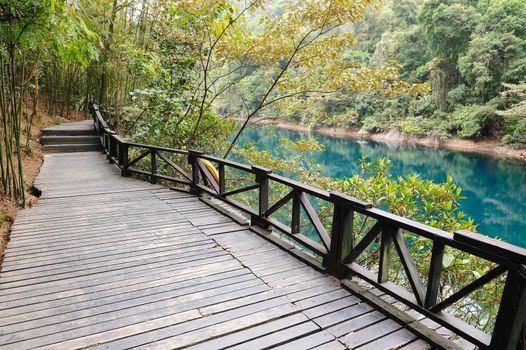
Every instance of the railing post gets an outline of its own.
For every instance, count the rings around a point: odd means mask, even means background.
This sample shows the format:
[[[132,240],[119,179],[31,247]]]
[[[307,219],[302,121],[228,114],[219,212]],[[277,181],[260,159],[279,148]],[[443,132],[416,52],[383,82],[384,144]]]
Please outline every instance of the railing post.
[[[107,147],[107,158],[109,163],[111,163],[112,162],[111,157],[112,155],[113,141],[110,133],[107,134],[107,140],[108,142]]]
[[[198,195],[202,192],[201,191],[197,186],[199,183],[199,170],[198,161],[199,157],[203,155],[204,153],[200,151],[194,150],[189,150],[188,153],[188,164],[190,164],[192,168],[192,184],[190,190],[191,193]]]
[[[219,163],[219,170],[218,168],[219,176],[219,184],[218,182],[219,190],[219,195],[222,196],[222,195],[225,191],[225,165],[221,163]]]
[[[255,173],[255,181],[259,184],[258,199],[258,216],[252,215],[251,218],[251,225],[259,227],[268,230],[269,226],[262,218],[264,213],[268,210],[269,206],[269,180],[268,175],[273,171],[266,168],[256,166],[252,166],[252,169]]]
[[[100,126],[100,122],[97,117],[96,126],[97,124],[97,135],[98,139],[102,146],[102,150],[104,153],[104,135],[101,130]]]
[[[113,161],[113,158],[116,156],[117,152],[117,141],[114,137],[113,135],[116,134],[113,130],[108,136],[109,143],[108,152],[108,158],[110,163],[114,162]]]
[[[123,142],[120,142],[119,147],[119,165],[121,165],[121,175],[125,177],[129,176],[129,172],[127,170],[129,153],[128,144]]]
[[[150,183],[152,184],[156,184],[157,182],[156,174],[157,172],[157,167],[156,150],[152,148],[150,150],[151,166],[151,170]]]
[[[107,133],[103,133],[103,153],[105,153],[107,158],[108,160],[109,158],[108,146],[109,144],[109,135]]]
[[[293,234],[297,234],[300,232],[301,218],[301,207],[300,192],[297,190],[293,190],[292,206],[291,219],[291,233]]]
[[[384,283],[388,281],[389,276],[389,272],[391,265],[391,255],[393,244],[393,236],[396,229],[387,225],[382,231],[381,235],[380,254],[379,268],[378,277],[378,283]]]
[[[494,350],[517,350],[520,336],[526,321],[526,266],[520,265],[515,268],[510,269],[508,272],[504,289],[492,336],[490,348]]]
[[[345,277],[345,271],[340,265],[342,261],[350,252],[354,247],[354,237],[353,233],[354,215],[354,211],[347,206],[343,205],[343,203],[346,199],[342,196],[337,194],[331,193],[330,196],[334,206],[333,218],[331,236],[331,244],[330,251],[324,263],[327,269],[328,273],[341,279]]]
[[[431,259],[429,272],[428,277],[428,281],[426,295],[424,305],[425,308],[429,308],[435,305],[437,302],[440,284],[440,280],[443,262],[445,248],[444,244],[435,240],[433,243]]]

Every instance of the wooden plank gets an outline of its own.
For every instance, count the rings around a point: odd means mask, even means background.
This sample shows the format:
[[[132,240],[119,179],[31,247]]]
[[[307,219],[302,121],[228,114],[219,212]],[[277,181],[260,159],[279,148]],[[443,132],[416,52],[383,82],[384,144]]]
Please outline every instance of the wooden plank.
[[[76,290],[79,288],[83,288],[96,285],[106,285],[110,276],[112,281],[119,280],[129,280],[137,276],[150,273],[157,267],[161,267],[168,268],[177,264],[172,273],[184,273],[185,269],[207,262],[229,261],[232,258],[222,252],[214,252],[207,255],[201,255],[198,259],[194,258],[190,261],[186,261],[183,257],[180,262],[169,260],[146,266],[138,266],[109,273],[100,274],[81,279],[71,280],[66,283],[63,281],[55,281],[34,285],[30,285],[0,290],[0,299],[1,303],[22,298],[33,297],[36,295],[52,294],[69,290]]]
[[[393,241],[401,261],[414,294],[417,301],[420,305],[424,305],[425,296],[426,290],[423,283],[416,265],[407,246],[405,239],[403,235],[402,230],[398,229],[393,233]]]
[[[399,324],[389,319],[384,320],[356,331],[343,337],[340,339],[344,344],[350,348],[356,348],[371,342],[371,341],[382,337],[390,334],[402,328]]]
[[[353,318],[372,312],[374,309],[371,305],[364,303],[360,303],[350,306],[346,306],[346,307],[330,313],[315,318],[315,322],[323,328],[327,328],[346,321]]]
[[[212,339],[187,348],[193,350],[201,350],[218,349],[230,347],[242,344],[246,347],[250,345],[247,341],[267,335],[295,325],[307,322],[308,318],[301,314],[295,314],[257,326],[253,327],[237,332],[221,337]]]
[[[345,308],[359,303],[360,301],[359,299],[353,296],[348,296],[341,299],[331,301],[331,302],[323,304],[305,311],[304,313],[310,318],[314,318],[321,317],[329,313],[337,311]]]
[[[72,274],[88,270],[91,274],[95,269],[104,268],[118,269],[123,263],[135,262],[147,264],[151,259],[170,256],[179,255],[177,252],[185,253],[189,250],[194,251],[199,249],[204,246],[213,248],[207,240],[193,238],[178,243],[168,242],[171,244],[158,249],[149,249],[145,251],[138,250],[133,254],[114,254],[103,257],[105,259],[77,260],[78,263],[74,265],[68,263],[60,266],[48,265],[41,267],[28,268],[21,270],[9,271],[5,272],[2,283],[8,283],[20,280],[27,280],[31,279],[36,280],[44,276],[49,280],[52,275],[54,279],[60,279],[67,278],[68,274]]]
[[[321,331],[300,338],[294,341],[288,342],[285,344],[277,347],[273,347],[273,349],[278,350],[290,350],[311,349],[314,347],[322,345],[331,343],[331,342],[335,341],[335,337],[327,331]]]
[[[26,275],[14,276],[10,279],[6,278],[2,283],[0,290],[2,292],[7,289],[12,289],[25,286],[44,283],[49,284],[58,281],[64,281],[60,283],[67,283],[85,279],[98,274],[105,274],[109,276],[122,273],[121,270],[153,264],[166,262],[170,261],[175,262],[180,256],[180,251],[176,250],[172,250],[164,254],[159,254],[158,256],[150,255],[146,256],[146,258],[137,260],[132,259],[128,261],[123,261],[105,266],[101,264],[86,270],[78,270],[48,275],[42,275],[40,274],[25,276]],[[186,251],[183,248],[181,252]]]
[[[337,337],[339,338],[344,336],[348,334],[352,334],[357,331],[369,325],[379,322],[387,318],[380,313],[376,311],[359,316],[355,318],[351,318],[348,320],[328,328],[327,330]]]
[[[405,345],[418,338],[417,336],[410,332],[404,329],[399,330],[394,332],[374,341],[368,343],[359,349],[366,350],[385,350],[396,349]]]
[[[306,322],[301,324],[270,334],[230,348],[233,350],[238,350],[250,348],[251,349],[262,349],[275,348],[280,345],[287,343],[296,339],[304,339],[313,333],[317,332],[320,328],[313,322]],[[299,347],[295,348],[299,350]]]
[[[313,348],[311,349],[313,350],[343,350],[347,349],[342,343],[336,340]]]
[[[223,327],[234,327],[236,323],[238,328],[244,325],[247,326],[254,323],[254,319],[262,320],[266,320],[283,317],[295,313],[296,309],[292,306],[285,304],[261,302],[214,315],[176,325],[162,328],[155,331],[126,337],[111,343],[93,347],[93,350],[112,349],[121,349],[145,345],[146,348],[153,349],[154,342],[157,342],[156,346],[162,349],[163,347],[191,345],[196,343],[206,335],[205,331],[211,332],[211,327],[223,323]],[[184,339],[177,339],[177,335],[189,335]],[[226,323],[232,320],[235,322]]]
[[[72,296],[68,298],[56,299],[36,303],[24,304],[20,306],[6,309],[1,311],[0,326],[17,323],[30,319],[36,319],[51,315],[86,309],[96,306],[100,306],[113,300],[129,298],[134,295],[141,295],[145,293],[153,294],[157,290],[161,291],[173,288],[180,288],[180,292],[187,292],[192,288],[202,288],[201,284],[212,283],[217,280],[246,275],[248,272],[238,266],[224,266],[224,269],[219,269],[219,264],[216,269],[207,271],[198,271],[198,274],[187,276],[167,277],[135,284],[103,290],[85,294]]]
[[[140,244],[145,240],[129,240],[117,241],[117,244],[101,244],[94,246],[91,255],[89,249],[72,248],[68,249],[62,249],[54,252],[43,252],[35,255],[34,259],[31,259],[31,254],[10,258],[5,267],[5,271],[18,270],[36,269],[39,265],[43,267],[47,265],[60,264],[75,264],[75,261],[79,262],[82,261],[90,262],[87,260],[103,259],[108,256],[131,252],[136,248],[139,254],[141,250],[146,250],[156,248],[161,248],[167,246],[172,246],[176,247],[185,244],[185,242],[177,239],[171,240],[169,236],[164,236],[158,237],[154,236],[146,236],[146,239],[153,237],[155,240],[150,241],[149,244]],[[193,238],[192,241],[188,242],[188,246],[206,245],[214,243],[204,239]],[[183,239],[187,235],[178,238]]]
[[[222,300],[235,298],[239,296],[261,291],[262,287],[256,286],[252,288],[246,288],[233,292],[222,293],[214,297],[203,295],[204,300],[198,300],[180,303],[175,300],[169,300],[162,303],[158,302],[152,305],[147,304],[131,309],[126,309],[118,314],[112,313],[101,316],[94,316],[80,319],[74,323],[67,322],[60,325],[60,328],[55,325],[51,325],[33,330],[22,331],[8,336],[0,336],[0,343],[3,349],[16,349],[42,346],[65,341],[70,339],[94,334],[105,331],[130,325],[131,321],[135,323],[139,320],[149,320],[170,315],[174,313],[190,310],[207,303],[213,303]]]
[[[350,293],[342,289],[338,289],[333,292],[328,293],[318,296],[307,299],[296,303],[297,306],[306,309],[315,307],[336,300],[350,296]],[[355,303],[354,301],[350,302],[351,305]]]
[[[450,341],[438,335],[432,330],[422,324],[406,312],[404,312],[377,296],[376,296],[360,287],[356,283],[345,281],[344,285],[351,290],[356,292],[356,295],[365,300],[370,302],[381,312],[403,325],[409,330],[418,334],[422,338],[431,342],[443,348],[452,349],[459,349],[456,345]],[[473,328],[473,334],[480,331]]]
[[[383,230],[381,234],[380,251],[379,265],[379,269],[377,279],[378,283],[384,283],[388,281],[389,277],[389,273],[391,266],[392,253],[393,239],[393,232],[397,229],[390,227],[383,227]]]
[[[429,350],[433,348],[433,346],[425,341],[421,339],[416,339],[418,340],[413,341],[410,343],[401,347],[400,350]]]
[[[223,280],[210,282],[206,285],[195,285],[187,288],[177,289],[173,285],[163,286],[157,288],[143,289],[134,293],[129,293],[106,297],[103,301],[97,300],[86,303],[77,303],[72,306],[48,309],[42,312],[28,314],[32,319],[2,327],[2,335],[15,333],[22,336],[24,332],[28,332],[32,329],[48,329],[47,325],[66,322],[78,327],[81,323],[83,318],[92,317],[90,324],[95,320],[104,319],[105,315],[110,313],[121,316],[125,315],[124,309],[134,307],[135,311],[139,311],[143,305],[160,302],[178,298],[180,303],[196,298],[209,297],[222,293],[223,290],[234,291],[240,288],[251,288],[260,284],[249,274],[228,277]],[[61,330],[67,330],[71,325],[62,325]],[[4,339],[0,335],[0,342]]]
[[[140,241],[142,236],[144,241],[160,239],[172,236],[174,239],[186,236],[192,236],[207,239],[205,235],[200,235],[200,231],[195,228],[188,225],[167,225],[160,223],[157,230],[155,228],[141,229],[131,229],[123,228],[127,231],[127,235],[94,234],[92,239],[86,236],[74,237],[71,239],[67,238],[62,242],[58,241],[44,242],[35,242],[35,244],[27,247],[20,247],[20,249],[10,249],[10,253],[18,261],[41,255],[52,255],[59,254],[62,250],[75,249],[80,250],[86,246],[109,246],[109,248],[119,248],[116,244],[108,244],[108,242],[120,242],[118,245],[124,245],[128,241],[135,242]],[[100,248],[94,247],[93,251]]]
[[[424,307],[429,308],[435,305],[438,299],[439,290],[440,286],[440,280],[443,263],[443,259],[445,250],[444,244],[437,242],[433,242],[432,250],[432,254],[430,264],[428,276],[428,284],[426,294]]]
[[[170,237],[161,237],[149,242],[145,244],[144,241],[131,242],[127,241],[124,243],[107,247],[103,250],[96,250],[91,252],[84,252],[78,251],[73,257],[70,252],[64,252],[51,255],[44,255],[40,257],[37,256],[33,259],[14,259],[4,266],[3,270],[6,274],[11,271],[31,269],[33,271],[40,269],[48,269],[50,265],[62,265],[66,264],[70,265],[76,261],[79,262],[103,261],[107,259],[118,255],[125,256],[134,255],[133,251],[140,254],[143,251],[154,249],[164,249],[182,244],[182,242]],[[196,240],[202,245],[211,244],[209,240]],[[179,237],[182,239],[187,235]],[[194,247],[196,244],[192,244]]]
[[[124,229],[131,233],[136,232],[142,229],[146,231],[151,230],[156,226],[166,225],[167,226],[172,226],[176,225],[181,226],[189,226],[189,221],[169,211],[160,211],[158,214],[143,213],[145,215],[132,213],[129,215],[136,215],[136,220],[128,222],[118,218],[109,218],[102,220],[98,220],[97,227],[107,227],[108,232],[116,231],[120,232]],[[70,236],[66,235],[73,225],[79,229],[71,234],[72,238],[77,237],[81,238],[83,236],[87,238],[86,235],[97,234],[101,235],[100,229],[89,228],[90,224],[77,226],[75,222],[68,227],[51,229],[51,227],[42,229],[37,236],[24,236],[19,238],[29,242],[46,243],[55,240],[61,236],[66,239]],[[109,239],[111,234],[106,234]],[[123,234],[119,236],[127,236]]]
[[[78,300],[86,300],[94,297],[92,296],[107,293],[112,296],[112,291],[118,292],[130,288],[139,288],[143,284],[147,286],[151,282],[168,278],[173,278],[176,280],[192,279],[196,274],[205,276],[209,273],[214,273],[223,266],[226,272],[227,270],[243,268],[238,262],[232,259],[226,260],[227,259],[208,258],[208,260],[202,260],[197,263],[191,264],[187,264],[180,268],[173,268],[169,269],[163,268],[151,269],[130,275],[131,278],[115,278],[110,281],[106,280],[106,283],[93,283],[87,286],[72,286],[73,289],[64,288],[53,290],[49,294],[47,290],[40,290],[32,291],[18,298],[10,294],[11,300],[6,297],[2,297],[2,315],[9,315],[17,312],[19,307],[27,305],[31,310],[36,308],[38,304],[48,305],[52,300],[60,305],[64,303],[74,303]]]
[[[526,248],[522,248],[511,244],[494,239],[490,237],[464,230],[465,231],[458,231],[454,233],[454,240],[485,251],[489,251],[502,257],[513,261],[516,263],[526,265]]]
[[[278,248],[268,233],[253,233],[224,215],[232,209],[213,201],[205,203],[191,193],[174,191],[120,176],[119,170],[109,165],[100,153],[63,155],[47,157],[37,182],[45,196],[32,208],[22,212],[15,223],[0,282],[0,348],[7,349],[39,347],[50,349],[94,347],[99,349],[189,347],[200,349],[224,347],[300,349],[339,349],[344,346],[338,339],[361,331],[364,346],[379,338],[363,330],[388,319],[341,287],[338,281],[306,265],[306,261],[322,270],[319,262],[284,240]],[[395,330],[393,334],[405,335],[405,331]]]
[[[320,220],[316,211],[308,198],[302,191],[299,196],[301,204],[305,210],[310,221],[313,226],[318,234],[320,239],[324,246],[327,251],[330,251],[331,242],[330,238]]]

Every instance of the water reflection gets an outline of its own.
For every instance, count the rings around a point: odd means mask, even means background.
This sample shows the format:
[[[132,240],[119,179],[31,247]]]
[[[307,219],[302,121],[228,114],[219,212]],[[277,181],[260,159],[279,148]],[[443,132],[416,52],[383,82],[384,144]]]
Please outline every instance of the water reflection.
[[[264,126],[248,129],[241,137],[241,143],[254,142],[262,149],[270,150],[274,155],[285,156],[279,148],[279,138],[295,140],[312,137],[326,146],[326,151],[312,155],[316,162],[323,165],[323,175],[339,177],[352,176],[359,168],[357,160],[361,155],[373,160],[388,156],[392,161],[392,171],[395,176],[417,173],[423,178],[439,182],[444,182],[448,174],[463,188],[463,193],[467,198],[461,202],[462,209],[479,224],[478,231],[493,237],[499,237],[507,242],[526,247],[526,166],[518,161],[495,158],[483,155],[445,150],[436,150],[413,145],[388,144],[370,141],[360,141],[317,134],[310,134]]]

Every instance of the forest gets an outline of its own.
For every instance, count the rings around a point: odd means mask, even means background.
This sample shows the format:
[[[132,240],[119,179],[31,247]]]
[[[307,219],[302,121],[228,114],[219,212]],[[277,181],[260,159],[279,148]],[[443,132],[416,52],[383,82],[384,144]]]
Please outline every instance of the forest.
[[[23,200],[21,159],[28,150],[28,136],[41,104],[51,114],[66,116],[72,111],[86,111],[89,102],[96,101],[107,109],[116,127],[127,137],[167,146],[201,149],[228,156],[245,126],[254,119],[266,118],[290,121],[311,127],[324,126],[354,128],[373,133],[395,130],[408,134],[446,139],[453,136],[476,139],[491,137],[515,147],[522,147],[526,140],[525,98],[526,54],[526,8],[521,0],[488,0],[306,1],[304,11],[297,10],[287,1],[118,1],[3,0],[0,4],[2,147],[0,151],[2,187],[11,197]],[[228,140],[234,127],[229,116],[245,121],[229,144]]]
[[[335,93],[313,101],[299,95],[295,104],[287,103],[265,111],[262,117],[298,122],[313,128],[320,126],[343,128],[353,128],[372,133],[387,132],[393,130],[416,136],[427,136],[443,140],[452,137],[474,139],[490,138],[517,148],[524,148],[526,140],[526,125],[524,119],[524,105],[520,106],[520,101],[524,99],[526,72],[526,6],[522,0],[487,1],[455,0],[448,1],[388,0],[382,2],[379,8],[366,11],[364,19],[345,28],[353,35],[353,46],[343,54],[346,60],[352,60],[366,67],[374,68],[396,61],[401,79],[411,83],[431,85],[431,92],[423,97],[402,93],[392,97],[375,91],[362,93]],[[238,90],[250,104],[263,71],[257,69]],[[267,12],[272,14],[281,13],[287,2],[273,2]],[[225,110],[236,104],[233,95],[225,103]],[[252,21],[258,26],[258,15]],[[303,104],[308,104],[308,108],[297,108]]]
[[[388,158],[373,162],[360,158],[361,172],[340,180],[321,176],[315,163],[307,167],[296,158],[278,159],[249,147],[242,149],[236,144],[241,134],[256,119],[279,119],[312,127],[327,126],[358,129],[375,134],[395,129],[406,134],[443,138],[456,137],[477,139],[490,137],[517,148],[526,146],[526,7],[523,0],[304,0],[300,1],[158,0],[0,0],[0,160],[1,194],[23,208],[32,180],[24,175],[24,163],[36,150],[30,139],[40,121],[47,116],[68,118],[81,112],[87,120],[89,103],[96,102],[103,107],[113,127],[128,140],[181,149],[199,149],[221,157],[240,156],[248,162],[291,173],[307,184],[352,195],[390,211],[448,231],[461,229],[476,230],[476,224],[461,211],[462,190],[450,178],[439,184],[421,179],[416,175],[398,179],[390,175]],[[476,268],[466,272],[463,257],[448,253],[448,281],[471,281],[489,268],[484,261],[475,261]],[[500,290],[487,287],[479,297],[486,312],[469,322],[490,330]],[[283,147],[302,154],[324,150],[318,143],[306,141],[294,144],[285,143]],[[471,307],[459,306],[457,313],[468,313]],[[426,250],[424,242],[419,242],[412,248]],[[423,254],[420,262],[423,266],[431,257]],[[13,220],[2,213],[2,221]]]

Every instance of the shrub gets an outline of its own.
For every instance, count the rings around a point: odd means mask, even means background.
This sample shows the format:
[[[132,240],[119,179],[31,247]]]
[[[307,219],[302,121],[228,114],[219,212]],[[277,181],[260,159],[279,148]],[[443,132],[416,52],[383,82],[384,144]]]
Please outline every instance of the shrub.
[[[495,106],[487,105],[480,106],[476,105],[471,106],[465,106],[458,109],[449,115],[449,131],[456,134],[461,137],[466,138],[485,136],[489,135],[493,124],[497,118]]]
[[[454,106],[462,105],[466,100],[467,93],[467,89],[465,85],[461,84],[452,90],[448,92],[447,99],[449,105]]]
[[[410,117],[401,123],[400,128],[401,131],[407,134],[419,136],[424,136],[430,134],[430,125],[429,121],[421,117]]]
[[[369,132],[377,133],[385,131],[389,129],[389,125],[375,116],[370,116],[365,118],[362,122],[362,130]]]
[[[522,148],[526,146],[526,119],[521,119],[516,123],[515,127],[511,133],[507,134],[502,138],[502,142],[516,148]]]
[[[428,117],[430,117],[435,113],[436,109],[436,105],[432,99],[428,97],[429,98],[414,99],[410,102],[409,109],[409,115]]]

